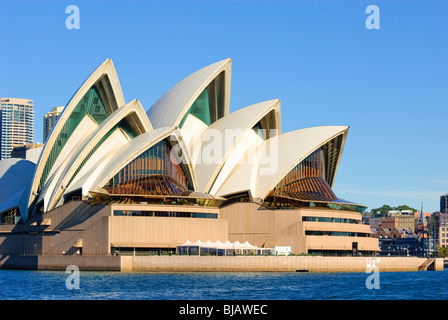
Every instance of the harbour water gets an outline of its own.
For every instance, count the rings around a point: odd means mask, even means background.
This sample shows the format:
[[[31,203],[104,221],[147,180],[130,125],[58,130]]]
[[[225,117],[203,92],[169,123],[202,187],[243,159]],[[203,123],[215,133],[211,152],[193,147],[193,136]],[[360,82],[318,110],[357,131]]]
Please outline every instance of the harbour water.
[[[430,300],[435,299],[444,300],[448,299],[448,291],[446,287],[448,280],[448,269],[443,271],[395,272],[378,272],[379,288],[369,289],[365,282],[372,273],[279,273],[273,272],[257,273],[150,273],[95,272],[79,271],[79,288],[70,287],[70,274],[63,271],[52,271],[0,270],[0,300]]]

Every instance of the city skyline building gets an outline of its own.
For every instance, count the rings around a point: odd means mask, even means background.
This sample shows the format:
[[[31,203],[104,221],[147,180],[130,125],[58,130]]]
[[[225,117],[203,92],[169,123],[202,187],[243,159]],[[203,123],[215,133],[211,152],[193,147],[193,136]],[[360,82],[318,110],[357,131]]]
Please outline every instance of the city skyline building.
[[[438,212],[436,212],[433,216],[435,221],[434,236],[437,241],[438,246],[444,247],[444,248],[448,246],[448,213]]]
[[[51,111],[44,115],[43,122],[43,142],[44,144],[50,134],[52,129],[56,122],[59,115],[60,115],[64,108],[64,106],[59,106],[58,107],[54,107]]]
[[[403,229],[410,229],[413,233],[415,230],[415,218],[414,213],[407,213],[403,214],[399,213],[401,214],[394,214],[390,216],[386,217],[381,217],[380,219],[380,223],[381,227],[388,229],[394,228]]]
[[[443,213],[448,213],[448,192],[447,194],[440,196],[440,212]]]
[[[16,146],[34,142],[34,117],[33,100],[29,99],[13,98],[0,98],[0,160],[10,158],[12,149]]]

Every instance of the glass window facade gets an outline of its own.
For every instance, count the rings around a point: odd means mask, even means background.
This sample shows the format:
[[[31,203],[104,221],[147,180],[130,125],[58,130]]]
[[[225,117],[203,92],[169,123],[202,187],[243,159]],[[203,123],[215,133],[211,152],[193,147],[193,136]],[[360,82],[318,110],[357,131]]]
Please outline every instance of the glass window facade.
[[[110,186],[108,188],[109,193],[116,194],[133,194],[166,195],[181,194],[189,189],[193,190],[193,184],[188,169],[184,166],[173,152],[171,152],[172,147],[169,141],[163,140],[141,154],[122,169],[115,175]],[[172,157],[176,157],[173,162]]]
[[[262,140],[266,140],[266,129],[263,130],[262,126],[261,121],[260,121],[256,123],[252,129],[253,129]]]
[[[187,118],[190,114],[194,116],[203,122],[208,126],[217,120],[224,116],[224,72],[222,72],[206,87],[194,102],[180,122],[179,127],[182,128]]]
[[[339,135],[330,141],[325,144],[322,148],[325,160],[326,170],[324,178],[327,183],[331,186],[335,178],[336,172],[338,166],[339,158],[341,153],[343,140],[343,135]]]
[[[323,149],[318,149],[293,168],[277,185],[272,192],[270,196],[289,198],[308,201],[332,201],[337,199],[337,198],[325,180],[325,161]]]
[[[126,210],[114,210],[113,215],[116,216],[133,216],[156,217],[163,217],[186,218],[196,218],[213,219],[217,219],[217,213],[189,212],[182,212],[160,211],[148,211]]]
[[[86,115],[89,115],[100,125],[107,117],[109,115],[101,98],[98,89],[94,86],[92,86],[73,110],[60,132],[51,150],[43,171],[38,189],[40,191],[48,176],[59,154],[62,150],[68,140],[79,124]]]
[[[339,223],[358,224],[362,224],[362,221],[360,220],[344,218],[324,217],[318,217],[304,216],[303,218],[302,216],[302,221],[313,222],[324,222]]]
[[[210,105],[209,100],[208,89],[206,88],[199,96],[192,105],[189,110],[185,115],[180,124],[180,128],[182,128],[185,121],[188,115],[190,114],[194,116],[209,126],[211,124]]]
[[[305,233],[305,235],[317,236],[338,236],[357,237],[370,237],[370,234],[366,233],[355,232],[351,232],[331,231],[318,231],[306,230]]]
[[[264,200],[263,206],[273,209],[294,209],[298,207],[323,208],[335,210],[353,211],[361,213],[367,208],[361,205],[338,199],[327,182],[331,175],[328,162],[334,163],[337,152],[335,152],[333,147],[327,147],[328,143],[311,154],[292,169],[277,185],[268,195]],[[334,143],[339,144],[340,136],[332,140]]]

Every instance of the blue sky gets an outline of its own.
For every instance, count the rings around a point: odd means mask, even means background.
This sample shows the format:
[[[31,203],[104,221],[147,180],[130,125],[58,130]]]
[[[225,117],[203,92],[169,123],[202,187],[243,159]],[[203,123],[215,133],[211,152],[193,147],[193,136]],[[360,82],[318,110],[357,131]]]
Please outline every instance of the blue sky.
[[[439,196],[448,192],[447,148],[448,29],[446,25],[447,1],[252,1],[246,0],[228,1],[11,1],[0,0],[0,96],[34,99],[36,118],[35,133],[36,141],[42,141],[42,118],[52,107],[66,104],[76,90],[95,68],[108,58],[113,59],[126,100],[139,99],[146,110],[178,81],[204,66],[226,58],[232,58],[231,111],[259,102],[276,98],[281,99],[283,132],[312,126],[333,125],[349,125],[350,130],[334,187],[337,196],[375,208],[387,203],[392,206],[405,204],[431,212],[439,210]],[[73,4],[80,8],[80,30],[70,30],[65,27],[66,7]],[[376,4],[380,10],[380,29],[368,30],[365,25],[367,5]]]

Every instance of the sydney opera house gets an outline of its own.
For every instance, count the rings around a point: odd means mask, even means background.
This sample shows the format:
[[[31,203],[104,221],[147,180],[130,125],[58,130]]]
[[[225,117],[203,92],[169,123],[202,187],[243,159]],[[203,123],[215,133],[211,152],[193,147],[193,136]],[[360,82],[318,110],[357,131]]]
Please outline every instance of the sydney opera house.
[[[73,96],[60,115],[36,161],[12,158],[0,161],[0,254],[73,254],[80,251],[82,255],[150,254],[157,252],[175,252],[177,247],[188,241],[235,242],[248,243],[259,248],[290,247],[293,253],[333,255],[372,254],[378,251],[378,239],[372,238],[369,226],[362,224],[361,213],[366,206],[339,199],[332,190],[349,128],[345,126],[327,126],[306,128],[282,133],[280,103],[278,99],[256,103],[230,113],[231,59],[220,61],[199,70],[176,84],[146,111],[138,100],[125,101],[113,63],[109,58],[92,73]]]

